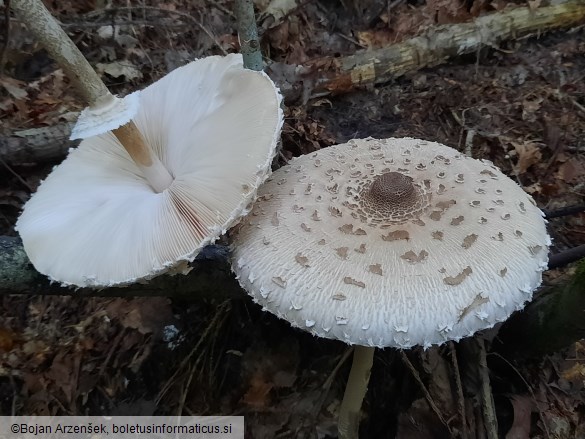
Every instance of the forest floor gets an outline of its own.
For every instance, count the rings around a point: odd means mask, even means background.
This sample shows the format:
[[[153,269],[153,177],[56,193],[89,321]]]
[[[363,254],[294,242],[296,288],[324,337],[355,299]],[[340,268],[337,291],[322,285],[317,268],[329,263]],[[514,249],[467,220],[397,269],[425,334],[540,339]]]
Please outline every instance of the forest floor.
[[[317,339],[260,310],[251,300],[173,300],[166,298],[0,297],[0,414],[83,414],[140,415],[163,414],[245,414],[248,438],[336,438],[335,421],[351,361],[347,361],[347,346],[340,342]],[[338,96],[309,97],[308,102],[286,102],[282,160],[355,138],[408,136],[441,142],[493,162],[530,192],[542,209],[554,209],[582,203],[585,191],[585,32],[581,28],[507,42],[453,59],[384,84]],[[238,50],[238,42],[230,2],[225,0],[127,1],[45,1],[114,93],[124,94],[147,85],[192,58]],[[283,16],[265,0],[257,0],[263,51],[270,60],[300,65],[321,56],[342,56],[404,40],[432,25],[463,22],[511,6],[503,0],[396,0],[391,2],[316,0],[302,1]],[[575,340],[560,351],[538,356],[487,353],[501,438],[585,438],[585,340]],[[438,438],[461,435],[461,413],[458,408],[453,365],[454,344],[428,350],[412,349],[405,354],[422,379],[416,381],[408,361],[394,349],[377,350],[361,428],[363,437]],[[73,121],[83,105],[62,73],[19,23],[12,20],[5,44],[3,72],[0,78],[0,136],[11,136],[16,131]],[[14,224],[22,206],[56,163],[6,163],[0,159],[0,235],[16,235]],[[585,214],[551,220],[552,252],[585,243]],[[546,272],[545,284],[569,278],[572,267]],[[442,421],[430,407],[421,387],[426,387],[442,415]],[[473,395],[465,394],[466,404],[473,405]],[[462,370],[466,358],[458,357]]]

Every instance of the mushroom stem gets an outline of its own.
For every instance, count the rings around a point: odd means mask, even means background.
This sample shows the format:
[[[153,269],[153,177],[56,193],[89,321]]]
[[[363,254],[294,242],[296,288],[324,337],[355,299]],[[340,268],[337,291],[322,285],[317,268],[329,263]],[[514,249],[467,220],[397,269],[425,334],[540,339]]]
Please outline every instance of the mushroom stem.
[[[146,179],[154,190],[159,193],[168,188],[174,179],[162,163],[154,154],[146,144],[143,137],[133,121],[129,121],[128,123],[112,131],[112,132],[124,147],[132,159],[139,168]]]
[[[29,30],[37,40],[41,42],[46,49],[73,82],[76,88],[91,107],[100,107],[110,105],[116,98],[109,91],[101,79],[80,51],[40,0],[12,0],[10,4],[14,13],[19,20],[26,24]],[[143,137],[132,121],[115,130],[114,134],[141,170],[155,191],[160,192],[170,185],[173,179],[169,172],[155,155],[145,142]]]
[[[357,344],[354,348],[353,362],[340,409],[338,423],[338,431],[340,439],[357,439],[360,419],[360,412],[363,400],[367,390],[375,349],[374,347],[359,346]]]
[[[92,104],[101,100],[110,93],[105,85],[83,55],[63,30],[60,25],[40,0],[12,0],[10,5],[16,17],[25,24],[37,40],[41,42],[46,49],[73,82],[75,86],[83,96],[84,100]]]

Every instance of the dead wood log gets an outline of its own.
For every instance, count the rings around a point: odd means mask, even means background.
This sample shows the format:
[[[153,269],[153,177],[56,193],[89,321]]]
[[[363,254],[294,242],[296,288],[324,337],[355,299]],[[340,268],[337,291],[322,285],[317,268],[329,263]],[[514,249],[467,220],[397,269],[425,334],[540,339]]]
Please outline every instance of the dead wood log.
[[[8,165],[30,163],[45,163],[60,160],[66,155],[69,148],[77,146],[79,142],[69,140],[73,123],[61,123],[56,125],[47,127],[43,127],[19,131],[8,137],[0,136],[0,158]]]
[[[466,23],[431,27],[424,34],[402,42],[375,50],[362,51],[350,56],[337,58],[329,57],[310,61],[305,66],[293,68],[274,63],[267,71],[275,73],[273,80],[281,85],[285,97],[292,98],[290,94],[300,82],[312,88],[311,95],[334,94],[346,93],[361,87],[385,83],[410,72],[444,63],[448,58],[476,52],[483,47],[497,47],[502,41],[540,34],[557,28],[570,28],[582,24],[585,20],[585,0],[570,0],[561,3],[536,9],[521,7],[479,17],[472,22]]]
[[[0,295],[15,294],[46,295],[69,295],[115,297],[150,296],[162,296],[192,298],[231,297],[245,297],[231,270],[228,260],[228,251],[226,247],[220,246],[208,246],[200,253],[191,265],[193,269],[189,275],[160,276],[148,282],[133,284],[126,287],[107,288],[98,290],[85,288],[71,288],[63,287],[56,283],[49,282],[47,278],[36,271],[28,259],[19,238],[0,236]]]
[[[554,255],[550,258],[548,266],[549,269],[553,269],[565,266],[575,261],[585,258],[585,244],[583,244],[564,251],[560,253]]]
[[[214,245],[205,248],[190,265],[194,268],[189,275],[160,276],[150,281],[123,287],[108,288],[99,290],[91,289],[77,289],[62,287],[55,283],[51,283],[34,269],[26,254],[19,238],[6,236],[0,236],[0,295],[15,294],[68,295],[103,296],[163,296],[174,297],[178,296],[201,297],[217,296],[224,297],[242,297],[242,292],[230,269],[228,258],[229,252],[226,246]],[[561,262],[566,265],[583,257],[581,253],[571,250],[551,255],[549,259],[549,266],[559,267]],[[583,249],[585,246],[580,246],[576,249]],[[567,254],[573,257],[568,259]]]
[[[0,295],[18,294],[39,295],[70,295],[104,297],[159,296],[188,298],[192,299],[211,298],[242,298],[246,297],[230,269],[227,246],[209,246],[202,251],[191,265],[193,269],[188,275],[160,276],[144,283],[133,284],[126,287],[107,288],[98,290],[85,288],[79,289],[63,287],[49,281],[35,270],[25,253],[19,238],[0,236]],[[585,260],[583,260],[573,280],[564,286],[542,288],[531,303],[521,312],[517,313],[505,323],[499,333],[498,351],[519,350],[531,353],[551,352],[585,336]],[[564,252],[551,256],[549,263],[558,266],[557,259],[566,262]]]
[[[305,101],[312,96],[347,93],[361,87],[385,83],[410,72],[444,63],[448,58],[479,51],[482,47],[495,47],[503,41],[533,35],[560,28],[570,28],[585,23],[585,0],[571,0],[533,10],[525,6],[480,17],[469,23],[430,27],[424,34],[402,42],[375,50],[362,51],[350,56],[338,58],[328,57],[312,60],[301,66],[273,63],[266,70],[281,89],[287,104],[292,104],[299,100]],[[35,131],[21,132],[20,136],[0,137],[0,159],[9,164],[61,160],[69,148],[74,145],[68,139],[71,128],[67,123],[50,128],[40,128]]]

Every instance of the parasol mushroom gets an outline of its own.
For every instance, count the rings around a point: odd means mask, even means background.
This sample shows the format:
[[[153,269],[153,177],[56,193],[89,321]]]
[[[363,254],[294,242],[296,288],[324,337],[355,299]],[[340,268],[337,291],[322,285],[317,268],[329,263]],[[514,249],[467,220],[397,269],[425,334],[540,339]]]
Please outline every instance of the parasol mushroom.
[[[112,134],[108,133],[86,139],[52,172],[25,206],[17,225],[26,253],[38,271],[61,283],[96,287],[132,283],[139,279],[147,279],[162,273],[183,261],[191,261],[203,246],[214,241],[245,213],[259,186],[269,173],[282,122],[281,97],[266,74],[243,69],[241,55],[235,55],[208,57],[179,68],[142,91],[140,110],[133,121],[146,142],[173,177],[171,184],[160,193],[151,188],[146,177]]]
[[[27,204],[17,224],[26,253],[38,271],[63,284],[94,287],[120,285],[155,276],[192,260],[203,246],[213,241],[244,214],[258,187],[269,173],[282,123],[281,96],[265,73],[244,70],[240,54],[202,59],[176,70],[142,92],[119,99],[111,94],[83,56],[39,0],[13,0],[13,10],[64,69],[90,105],[81,115],[73,133],[74,137],[85,139],[47,179]]]
[[[356,437],[361,403],[365,393],[375,347],[409,348],[418,344],[425,348],[471,335],[506,319],[516,310],[521,309],[541,282],[541,273],[547,267],[549,239],[542,214],[530,196],[488,161],[475,160],[441,144],[414,139],[355,140],[294,159],[286,166],[276,171],[262,188],[251,212],[238,227],[233,237],[233,269],[241,284],[264,309],[317,336],[335,339],[360,347],[354,351],[354,360],[339,419],[340,437]]]

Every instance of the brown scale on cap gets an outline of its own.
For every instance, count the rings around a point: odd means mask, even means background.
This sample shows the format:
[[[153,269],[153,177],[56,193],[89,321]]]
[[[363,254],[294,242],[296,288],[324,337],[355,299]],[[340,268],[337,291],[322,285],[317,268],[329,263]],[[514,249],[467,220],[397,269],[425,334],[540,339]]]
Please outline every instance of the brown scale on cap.
[[[416,220],[429,208],[431,196],[429,191],[423,185],[415,184],[412,178],[399,172],[391,171],[374,176],[369,182],[367,178],[358,182],[358,187],[348,186],[347,192],[355,202],[345,202],[345,206],[354,211],[353,216],[371,225],[376,224],[393,224]]]
[[[388,204],[396,206],[403,206],[407,209],[415,203],[417,197],[414,187],[412,178],[397,172],[388,172],[375,178],[367,193],[366,197],[373,205],[384,205]]]

